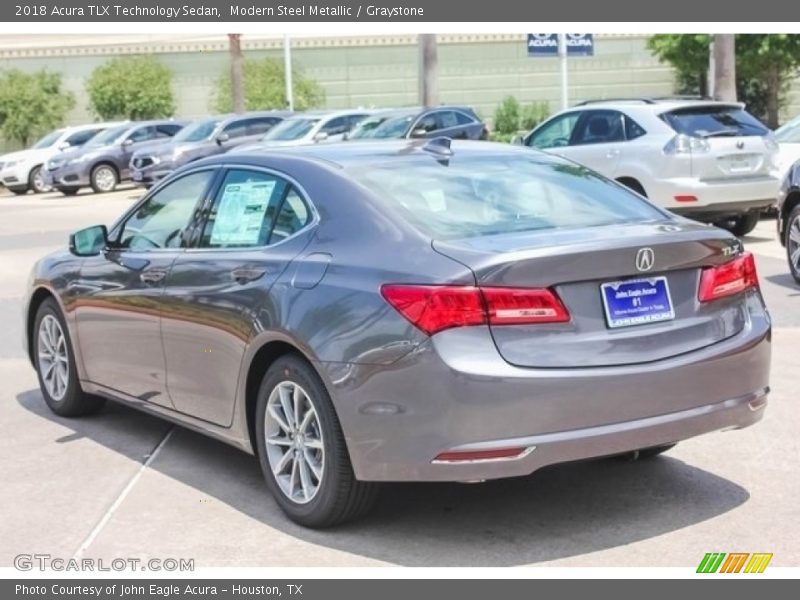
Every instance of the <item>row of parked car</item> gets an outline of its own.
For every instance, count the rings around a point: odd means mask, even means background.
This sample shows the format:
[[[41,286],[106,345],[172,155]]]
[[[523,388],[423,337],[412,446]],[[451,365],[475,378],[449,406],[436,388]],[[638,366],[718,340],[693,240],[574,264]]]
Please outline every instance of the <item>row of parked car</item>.
[[[161,120],[101,123],[60,129],[47,135],[29,149],[0,157],[0,182],[13,193],[43,192],[54,188],[66,195],[75,195],[81,188],[90,187],[98,194],[113,191],[120,182],[130,180],[145,186],[152,185],[177,168],[191,161],[235,150],[248,151],[261,146],[285,146],[342,141],[346,138],[372,138],[379,139],[422,138],[434,135],[462,139],[488,139],[488,129],[470,107],[442,106],[430,109],[412,108],[384,110],[359,109],[340,111],[319,111],[294,114],[286,111],[274,111],[212,116],[194,121]]]
[[[788,254],[793,274],[800,282],[800,201],[794,201],[793,191],[800,188],[800,170],[789,170],[800,157],[800,117],[773,133],[740,105],[699,98],[668,97],[590,100],[553,116],[514,142],[569,158],[623,184],[662,207],[694,219],[719,225],[742,237],[754,229],[762,212],[778,205],[778,232]],[[174,120],[101,123],[60,129],[47,135],[29,149],[0,157],[0,183],[16,194],[56,189],[69,196],[89,186],[96,192],[112,192],[120,182],[128,180],[149,187],[182,165],[205,157],[228,152],[253,152],[261,148],[337,142],[351,139],[439,138],[488,140],[488,128],[471,108],[463,106],[441,106],[432,108],[364,109],[295,113],[275,111],[213,116],[189,122]]]

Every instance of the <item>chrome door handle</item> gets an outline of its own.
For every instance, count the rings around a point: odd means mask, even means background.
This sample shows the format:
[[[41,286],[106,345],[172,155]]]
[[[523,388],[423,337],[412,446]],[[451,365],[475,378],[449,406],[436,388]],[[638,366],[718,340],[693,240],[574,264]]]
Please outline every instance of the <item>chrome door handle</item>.
[[[148,270],[140,273],[139,277],[141,282],[147,285],[154,285],[161,282],[166,276],[166,271],[162,270]]]
[[[237,283],[242,284],[257,280],[265,274],[266,270],[262,268],[239,267],[241,268],[234,269],[231,273],[232,277]]]

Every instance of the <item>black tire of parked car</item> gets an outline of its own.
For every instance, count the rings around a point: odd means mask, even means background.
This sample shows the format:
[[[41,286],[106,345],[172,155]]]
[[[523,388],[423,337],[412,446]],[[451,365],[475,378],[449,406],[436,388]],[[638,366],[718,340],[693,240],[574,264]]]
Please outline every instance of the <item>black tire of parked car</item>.
[[[100,410],[105,405],[105,399],[87,394],[82,389],[79,382],[72,345],[69,332],[59,306],[54,299],[48,298],[42,302],[37,311],[33,328],[31,341],[36,369],[41,391],[45,401],[51,411],[60,416],[67,417],[77,417],[92,414]],[[37,348],[39,332],[42,322],[48,315],[53,316],[59,322],[65,341],[68,358],[68,380],[66,392],[63,398],[57,400],[51,397],[44,382],[39,363],[39,355]]]
[[[358,518],[369,510],[377,499],[378,483],[358,481],[355,477],[342,430],[330,398],[319,376],[307,361],[298,355],[286,355],[276,360],[266,372],[258,391],[256,413],[256,442],[258,457],[266,482],[279,506],[294,521],[307,527],[318,528],[331,527]],[[322,433],[324,449],[323,475],[318,491],[310,501],[304,504],[294,502],[288,498],[280,488],[271,469],[266,451],[265,418],[269,396],[278,384],[287,381],[297,383],[307,392],[317,414]]]
[[[752,232],[759,222],[760,216],[759,212],[755,211],[752,211],[731,219],[725,220],[717,225],[729,231],[738,237],[742,237]]]
[[[57,189],[64,195],[68,196],[72,196],[76,195],[79,191],[79,187],[62,187]]]
[[[795,281],[800,285],[800,265],[795,266],[791,259],[791,253],[799,247],[790,240],[790,231],[795,225],[800,229],[800,204],[792,209],[786,219],[784,226],[784,244],[787,254],[787,261],[789,265],[790,272]]]
[[[108,193],[114,191],[119,182],[119,176],[115,168],[109,164],[101,163],[92,169],[90,177],[90,184],[95,193]]]

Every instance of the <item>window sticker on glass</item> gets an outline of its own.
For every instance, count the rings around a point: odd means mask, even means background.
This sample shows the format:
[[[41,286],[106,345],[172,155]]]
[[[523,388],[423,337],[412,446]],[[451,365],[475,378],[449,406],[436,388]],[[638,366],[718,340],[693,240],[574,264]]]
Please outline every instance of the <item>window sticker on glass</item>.
[[[258,245],[266,211],[276,184],[276,181],[257,181],[227,185],[218,206],[210,241],[212,245]]]

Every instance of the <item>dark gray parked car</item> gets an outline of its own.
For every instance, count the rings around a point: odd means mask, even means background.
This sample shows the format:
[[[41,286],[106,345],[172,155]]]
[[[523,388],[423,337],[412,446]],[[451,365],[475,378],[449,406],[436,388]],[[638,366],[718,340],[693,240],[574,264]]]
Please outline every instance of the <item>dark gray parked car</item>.
[[[139,185],[150,186],[181,166],[199,159],[223,153],[242,144],[251,143],[261,138],[266,132],[292,114],[287,111],[271,111],[236,115],[219,115],[196,121],[188,126],[168,144],[155,148],[145,148],[131,156],[130,167],[133,181]]]
[[[788,263],[791,274],[797,283],[800,284],[800,162],[796,162],[788,171],[782,182],[777,199],[777,217],[776,222],[779,241],[786,249]]]
[[[370,507],[379,481],[470,481],[526,475],[547,464],[634,451],[652,456],[691,436],[752,425],[762,417],[769,388],[770,322],[759,289],[753,258],[732,234],[670,214],[619,185],[565,159],[506,145],[435,140],[317,145],[207,159],[183,167],[152,190],[107,231],[102,225],[74,233],[69,250],[51,254],[34,265],[26,306],[27,349],[47,405],[60,416],[75,416],[99,410],[105,398],[127,403],[256,454],[275,499],[291,518],[308,526],[325,526],[358,516]]]
[[[417,108],[409,108],[380,112],[365,120],[348,135],[348,139],[380,139],[425,138],[444,136],[453,139],[461,139],[484,140],[488,139],[488,128],[480,119],[472,108],[461,106],[439,106],[431,109]]]
[[[128,166],[133,153],[142,148],[162,145],[182,129],[186,122],[170,120],[155,120],[153,121],[131,122],[104,131],[95,136],[79,149],[62,153],[48,161],[46,179],[48,184],[66,195],[74,195],[83,187],[89,186],[97,193],[112,192],[121,181],[129,180],[130,175]]]

